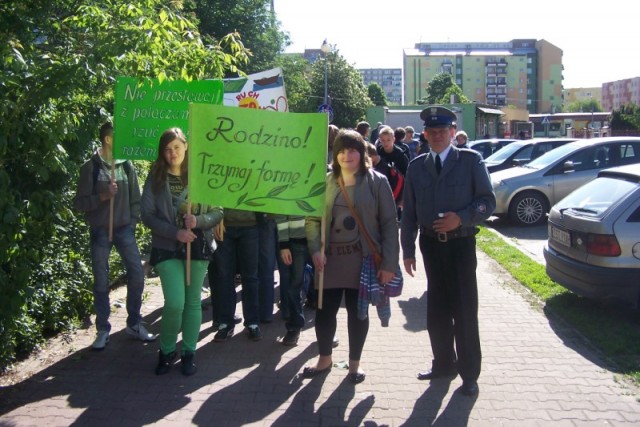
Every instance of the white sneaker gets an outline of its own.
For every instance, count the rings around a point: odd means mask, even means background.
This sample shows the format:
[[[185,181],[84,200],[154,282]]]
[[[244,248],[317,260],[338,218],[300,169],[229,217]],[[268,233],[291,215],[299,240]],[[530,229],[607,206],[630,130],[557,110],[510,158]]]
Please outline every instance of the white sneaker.
[[[98,331],[95,339],[91,347],[95,350],[102,350],[105,348],[109,341],[109,332],[107,331]]]
[[[148,342],[155,341],[157,337],[156,335],[150,333],[146,329],[141,323],[133,327],[129,327],[127,326],[125,330],[127,334],[128,334],[142,341]]]

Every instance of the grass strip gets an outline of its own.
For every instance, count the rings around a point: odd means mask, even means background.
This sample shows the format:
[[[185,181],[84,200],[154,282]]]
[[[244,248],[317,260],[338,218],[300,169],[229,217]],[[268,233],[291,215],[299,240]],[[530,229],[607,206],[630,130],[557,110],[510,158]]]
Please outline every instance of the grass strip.
[[[559,317],[570,325],[615,365],[613,369],[633,380],[636,384],[640,385],[640,310],[633,310],[591,299],[583,298],[569,291],[549,278],[544,266],[533,260],[495,233],[481,226],[480,232],[477,236],[478,247],[502,266],[519,282],[537,296],[542,303],[546,314]]]

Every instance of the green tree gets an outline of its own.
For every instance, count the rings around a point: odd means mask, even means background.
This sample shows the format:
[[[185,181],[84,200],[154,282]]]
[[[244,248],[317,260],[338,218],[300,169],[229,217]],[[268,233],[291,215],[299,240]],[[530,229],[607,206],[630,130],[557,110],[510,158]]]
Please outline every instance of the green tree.
[[[613,131],[635,131],[640,130],[640,107],[634,104],[628,104],[621,107],[620,110],[613,110],[610,126]]]
[[[569,104],[565,107],[565,112],[601,112],[603,111],[599,101],[595,99],[576,101]]]
[[[227,72],[237,72],[246,59],[246,52],[232,34],[214,45],[206,46],[202,43],[196,26],[183,15],[178,1],[144,0],[106,0],[99,2],[91,0],[5,0],[0,5],[0,106],[0,215],[3,219],[0,229],[0,371],[18,354],[28,353],[48,333],[69,327],[90,308],[91,282],[86,226],[71,208],[79,165],[92,149],[97,129],[112,113],[114,80],[120,75],[166,79],[220,78]]]
[[[323,101],[324,87],[325,59],[327,67],[327,77],[329,101],[334,113],[334,119],[332,123],[339,127],[354,127],[357,123],[365,118],[367,108],[373,105],[367,94],[361,75],[357,69],[351,65],[334,49],[323,58],[317,61],[312,65],[309,77],[311,92],[307,99],[305,111],[316,111]]]
[[[368,85],[367,89],[369,97],[375,106],[388,106],[388,101],[384,92],[381,86],[377,82],[373,82]]]
[[[419,104],[437,104],[442,103],[442,99],[445,98],[450,88],[455,85],[451,74],[447,73],[439,73],[430,81],[426,90],[428,96],[416,102]],[[443,103],[449,103],[448,99]]]
[[[229,33],[236,32],[240,34],[245,47],[251,51],[251,56],[245,72],[252,73],[263,71],[274,66],[277,57],[290,42],[288,35],[279,29],[278,22],[271,8],[271,0],[238,0],[231,2],[227,1],[193,0],[193,4],[185,7],[194,12],[199,22],[200,32],[209,40],[220,40]]]
[[[310,63],[300,55],[280,55],[276,61],[276,65],[282,68],[284,77],[285,87],[288,103],[289,111],[294,112],[312,112],[316,110],[310,110],[310,106],[308,102],[308,97],[311,92],[311,88],[308,77],[310,70]]]

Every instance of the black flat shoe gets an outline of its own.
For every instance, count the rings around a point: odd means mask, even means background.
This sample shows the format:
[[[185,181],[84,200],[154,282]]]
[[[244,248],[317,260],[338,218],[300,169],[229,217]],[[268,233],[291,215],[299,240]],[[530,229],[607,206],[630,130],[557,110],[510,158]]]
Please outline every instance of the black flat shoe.
[[[356,373],[349,373],[348,376],[350,382],[354,384],[358,384],[363,382],[367,376],[363,373],[359,372]]]
[[[333,365],[329,365],[329,366],[323,369],[319,370],[313,367],[306,367],[303,369],[302,376],[304,378],[312,378],[330,371]]]
[[[468,396],[474,396],[478,395],[479,391],[479,387],[477,383],[477,381],[469,380],[467,381],[463,381],[463,383],[461,387],[460,386],[460,391],[463,395]]]
[[[427,370],[429,371],[420,372],[416,375],[418,380],[431,380],[439,378],[454,378],[457,376],[457,372],[454,370],[449,370],[439,371]]]

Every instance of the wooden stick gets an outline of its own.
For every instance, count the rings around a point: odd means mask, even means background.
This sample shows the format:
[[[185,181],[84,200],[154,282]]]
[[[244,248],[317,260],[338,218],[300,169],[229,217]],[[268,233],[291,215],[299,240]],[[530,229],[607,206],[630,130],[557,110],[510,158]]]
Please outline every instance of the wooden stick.
[[[318,275],[318,301],[317,308],[322,310],[323,304],[323,299],[324,277],[324,271],[320,271]],[[326,216],[322,215],[321,220],[321,245],[320,252],[324,257],[325,251],[325,234],[326,224],[325,217]]]
[[[187,242],[186,245],[186,285],[188,286],[190,285],[191,273],[191,242]],[[187,215],[191,215],[191,202],[189,197],[187,200]],[[190,230],[190,228],[187,229]]]
[[[109,242],[113,242],[113,230],[114,214],[115,196],[110,198],[109,224]],[[111,163],[111,184],[115,183],[115,160],[112,156]]]

